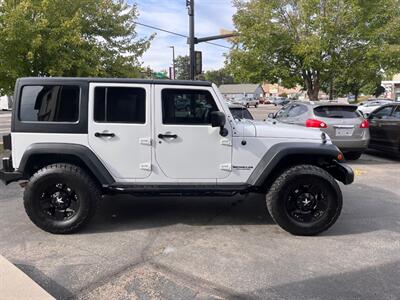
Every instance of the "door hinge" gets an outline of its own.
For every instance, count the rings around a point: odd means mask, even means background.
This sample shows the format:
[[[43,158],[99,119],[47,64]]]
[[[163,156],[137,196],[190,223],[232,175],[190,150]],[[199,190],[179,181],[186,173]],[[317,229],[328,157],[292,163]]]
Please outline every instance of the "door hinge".
[[[232,143],[230,139],[222,139],[221,141],[221,145],[232,146]]]
[[[152,145],[152,141],[151,137],[147,137],[145,138],[141,138],[139,139],[139,143],[142,145],[147,145],[151,146]]]
[[[152,170],[152,166],[151,163],[141,163],[143,164],[139,164],[141,165],[139,166],[141,170],[150,171]]]
[[[220,169],[226,171],[232,171],[232,164],[228,163],[226,164],[222,164],[220,165]]]

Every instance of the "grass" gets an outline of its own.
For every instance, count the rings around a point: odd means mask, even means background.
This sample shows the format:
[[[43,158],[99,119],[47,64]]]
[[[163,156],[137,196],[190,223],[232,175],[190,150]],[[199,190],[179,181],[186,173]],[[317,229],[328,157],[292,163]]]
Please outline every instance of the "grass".
[[[1,155],[4,151],[3,143],[2,145],[0,142],[0,153]]]

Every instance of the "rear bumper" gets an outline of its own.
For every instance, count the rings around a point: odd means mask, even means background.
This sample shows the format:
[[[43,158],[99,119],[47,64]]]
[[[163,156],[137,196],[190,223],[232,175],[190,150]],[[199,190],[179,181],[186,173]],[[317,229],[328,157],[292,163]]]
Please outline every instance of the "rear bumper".
[[[338,141],[332,140],[332,143],[336,145],[342,152],[357,151],[364,151],[368,148],[369,140],[370,139],[361,139],[363,140],[349,141]]]
[[[9,157],[4,157],[2,160],[2,169],[0,169],[0,181],[4,182],[6,185],[12,182],[14,182],[22,179],[23,178],[23,174],[22,173],[15,170],[12,165],[12,161],[11,156]]]
[[[8,184],[22,179],[23,178],[23,174],[19,172],[15,171],[7,171],[3,169],[1,169],[0,172],[0,181],[7,185]]]

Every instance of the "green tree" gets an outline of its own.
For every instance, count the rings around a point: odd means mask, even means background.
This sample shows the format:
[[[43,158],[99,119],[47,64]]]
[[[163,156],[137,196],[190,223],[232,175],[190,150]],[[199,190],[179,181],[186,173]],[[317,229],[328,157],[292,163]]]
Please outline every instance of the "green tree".
[[[222,68],[218,70],[205,71],[205,80],[212,82],[219,86],[223,84],[231,84],[235,83],[234,77],[230,74],[229,70],[225,68]]]
[[[176,57],[175,61],[176,75],[176,79],[181,80],[189,80],[190,78],[190,59],[188,55],[183,56],[180,55]]]
[[[11,92],[16,79],[23,76],[91,76],[128,77],[139,76],[141,68],[138,59],[148,48],[151,39],[138,39],[135,30],[135,21],[138,15],[136,5],[129,6],[124,0],[5,0],[0,2],[0,89],[7,93]]]
[[[359,91],[366,83],[378,79],[374,74],[394,68],[399,69],[400,25],[399,19],[400,13],[399,0],[378,0],[372,1],[350,0],[252,0],[248,1],[236,0],[237,13],[234,17],[234,22],[239,35],[236,46],[231,52],[228,60],[230,69],[239,80],[259,82],[266,80],[272,83],[279,83],[289,88],[299,84],[303,86],[311,100],[317,100],[322,85],[335,80],[338,89]],[[342,86],[344,79],[351,75],[351,81]],[[361,72],[364,76],[361,83],[356,79]],[[357,81],[355,87],[353,79]]]

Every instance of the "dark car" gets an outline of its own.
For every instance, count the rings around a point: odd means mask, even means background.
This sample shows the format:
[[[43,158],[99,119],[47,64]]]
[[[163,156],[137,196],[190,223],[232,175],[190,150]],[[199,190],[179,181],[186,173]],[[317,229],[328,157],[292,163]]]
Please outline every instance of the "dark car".
[[[369,147],[370,148],[393,153],[400,154],[400,103],[394,103],[385,105],[373,111],[370,115],[368,119],[370,124],[370,135],[371,135]]]

